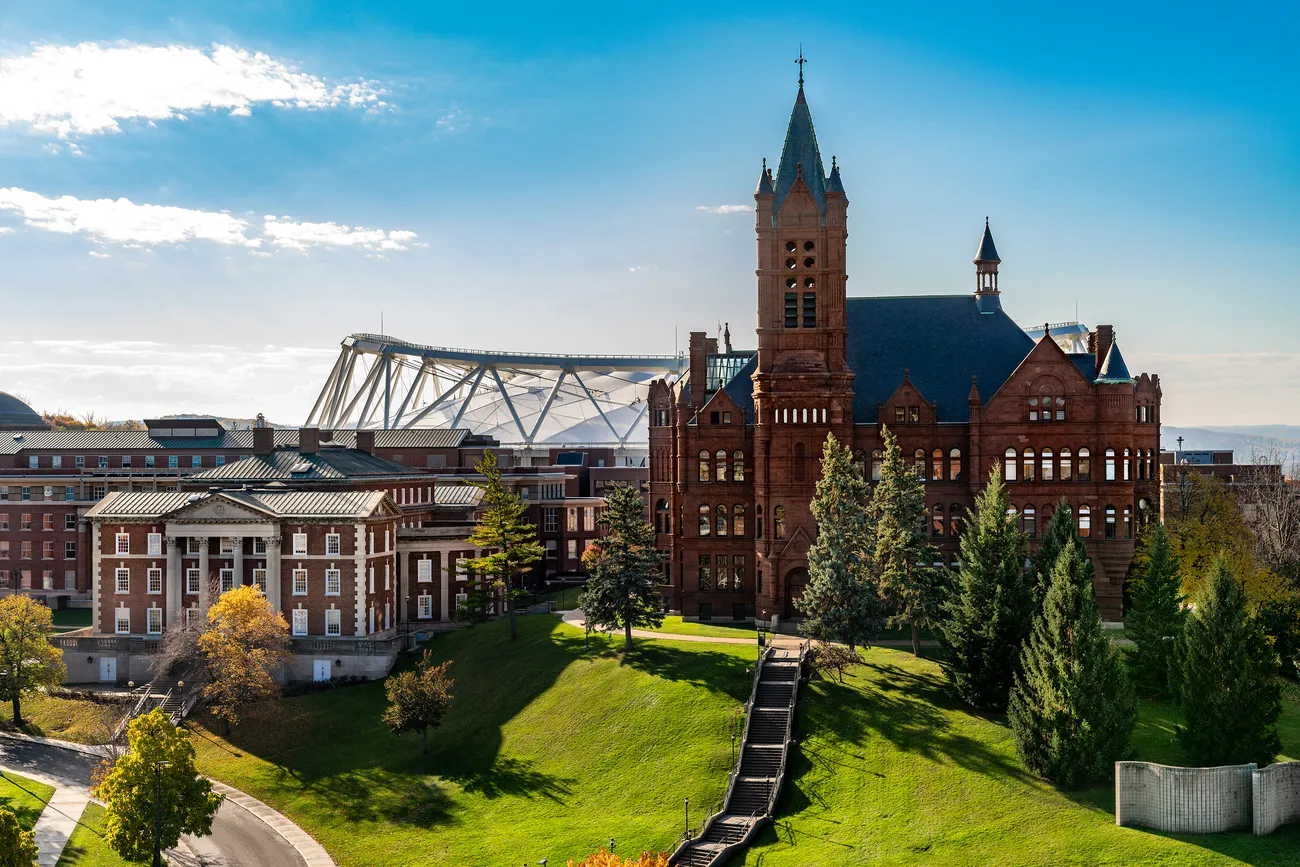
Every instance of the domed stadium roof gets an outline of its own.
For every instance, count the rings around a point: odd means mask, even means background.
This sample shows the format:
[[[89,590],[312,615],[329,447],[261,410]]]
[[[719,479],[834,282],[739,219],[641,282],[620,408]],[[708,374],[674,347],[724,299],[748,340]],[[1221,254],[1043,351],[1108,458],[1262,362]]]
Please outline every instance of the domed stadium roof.
[[[19,430],[45,430],[50,427],[41,417],[25,403],[19,399],[5,392],[0,392],[0,429]]]

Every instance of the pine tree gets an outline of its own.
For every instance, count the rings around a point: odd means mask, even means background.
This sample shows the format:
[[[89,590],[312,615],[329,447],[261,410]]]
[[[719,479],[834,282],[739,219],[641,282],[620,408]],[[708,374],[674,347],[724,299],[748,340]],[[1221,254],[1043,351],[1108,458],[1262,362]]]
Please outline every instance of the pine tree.
[[[940,640],[948,660],[945,670],[960,697],[972,706],[990,711],[1004,711],[1022,646],[1032,627],[1033,596],[1029,578],[1023,573],[1026,539],[1008,515],[1009,503],[999,468],[995,466],[983,491],[979,495],[960,542],[960,566],[954,591],[945,606],[946,617],[941,625]]]
[[[1248,612],[1245,592],[1224,556],[1214,561],[1193,614],[1187,619],[1181,644],[1181,674],[1177,688],[1187,725],[1179,727],[1178,735],[1193,765],[1208,766],[1254,762],[1262,767],[1272,762],[1282,747],[1276,726],[1281,712],[1280,685],[1276,676],[1279,661],[1258,618]]]
[[[1062,551],[1050,579],[1041,614],[1037,618],[1029,641],[1021,655],[1021,671],[1017,673],[1008,706],[1008,716],[1019,755],[1029,771],[1069,789],[1111,776],[1114,762],[1129,754],[1129,741],[1137,719],[1137,704],[1117,651],[1106,634],[1095,601],[1092,567],[1081,544],[1070,544]]]
[[[658,586],[663,554],[656,549],[654,528],[644,519],[645,504],[639,492],[629,485],[616,485],[605,495],[605,510],[600,520],[607,533],[593,545],[591,576],[578,601],[588,622],[606,628],[622,628],[625,633],[625,649],[632,650],[632,628],[659,627],[663,620],[663,608]]]
[[[1067,500],[1062,498],[1047,521],[1039,546],[1031,560],[1030,574],[1033,582],[1035,615],[1041,610],[1052,572],[1063,550],[1074,542],[1083,543],[1075,524],[1073,514]]]
[[[796,607],[806,616],[801,627],[806,634],[821,641],[842,641],[851,648],[870,644],[884,625],[884,609],[875,587],[871,570],[874,538],[873,529],[867,510],[871,489],[853,463],[850,450],[829,433],[823,451],[821,473],[810,508],[818,527],[818,537],[808,550],[809,581]]]
[[[882,427],[884,450],[881,479],[876,485],[867,511],[875,523],[875,558],[879,591],[891,613],[890,626],[910,626],[913,655],[920,657],[919,629],[937,625],[948,580],[948,570],[931,565],[937,556],[928,539],[924,484],[915,467],[905,462],[895,436],[887,427]]]
[[[519,496],[505,487],[495,453],[489,450],[475,466],[475,470],[483,476],[483,481],[473,483],[483,490],[482,513],[467,543],[479,549],[488,549],[490,553],[468,561],[465,565],[478,576],[474,590],[477,595],[475,609],[482,605],[486,608],[486,596],[497,589],[504,589],[509,617],[511,641],[517,637],[514,600],[519,590],[514,586],[518,576],[525,568],[542,559],[545,548],[539,543],[536,527],[524,519],[528,506]]]
[[[1185,618],[1178,565],[1171,552],[1168,537],[1161,523],[1155,522],[1144,543],[1135,567],[1138,575],[1131,585],[1131,604],[1126,621],[1126,628],[1136,647],[1130,663],[1135,683],[1146,692],[1157,695],[1170,695],[1172,681],[1176,676],[1177,652],[1182,636]]]

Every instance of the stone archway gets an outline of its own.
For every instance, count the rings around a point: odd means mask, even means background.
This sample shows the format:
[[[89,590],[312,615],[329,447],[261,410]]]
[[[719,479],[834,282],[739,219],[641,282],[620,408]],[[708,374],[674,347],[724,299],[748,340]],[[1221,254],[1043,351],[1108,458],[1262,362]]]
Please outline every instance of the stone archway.
[[[801,598],[809,580],[809,576],[807,568],[801,566],[792,569],[786,573],[784,580],[784,607],[783,618],[788,619],[803,616],[795,607],[795,601]]]

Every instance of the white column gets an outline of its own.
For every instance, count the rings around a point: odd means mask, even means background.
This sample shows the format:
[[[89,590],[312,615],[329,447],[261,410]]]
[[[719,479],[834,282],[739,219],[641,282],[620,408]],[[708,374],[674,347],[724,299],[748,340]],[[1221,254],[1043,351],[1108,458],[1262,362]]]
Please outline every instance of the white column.
[[[243,559],[244,553],[243,548],[245,540],[243,536],[237,536],[233,538],[233,560],[232,564],[234,573],[234,578],[233,587],[239,587],[244,583],[243,572]]]
[[[183,542],[179,537],[169,536],[163,541],[166,546],[166,598],[167,602],[166,617],[166,622],[169,626],[178,623],[181,618],[183,584],[182,579],[181,555],[180,546]]]
[[[209,552],[209,537],[199,537],[199,562],[200,584],[200,609],[204,611],[214,602],[211,590]]]
[[[451,620],[449,605],[450,601],[449,596],[450,570],[452,563],[449,552],[441,552],[443,556],[439,558],[442,562],[440,570],[441,576],[440,586],[441,590],[441,599],[440,620],[445,621]]]
[[[269,605],[273,611],[281,612],[281,588],[282,584],[281,565],[281,539],[277,528],[277,534],[266,539],[266,567],[267,571],[266,588],[266,594]]]

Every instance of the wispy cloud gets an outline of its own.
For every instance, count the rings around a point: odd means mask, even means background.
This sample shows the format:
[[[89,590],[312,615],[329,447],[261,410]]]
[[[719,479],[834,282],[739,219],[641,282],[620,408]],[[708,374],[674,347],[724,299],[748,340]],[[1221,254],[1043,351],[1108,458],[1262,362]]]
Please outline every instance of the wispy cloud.
[[[752,206],[740,204],[727,204],[713,207],[702,205],[696,207],[696,210],[721,215],[739,213],[746,213],[754,211]]]
[[[26,124],[33,129],[62,137],[120,131],[120,121],[186,120],[186,112],[225,110],[236,117],[249,115],[256,104],[268,104],[281,108],[320,109],[343,106],[376,110],[385,107],[384,90],[368,80],[337,83],[300,71],[285,61],[229,45],[214,44],[210,49],[179,45],[151,46],[124,42],[111,44],[87,42],[72,46],[36,45],[26,54],[0,58],[0,124]]]
[[[419,245],[416,233],[406,230],[367,229],[330,222],[298,222],[289,217],[265,216],[260,230],[247,220],[224,211],[207,211],[178,207],[135,203],[125,198],[84,200],[69,196],[50,198],[20,188],[0,188],[0,209],[18,213],[29,227],[64,234],[81,234],[102,245],[116,244],[128,249],[200,241],[248,248],[255,252],[267,245],[273,248],[301,251],[316,247],[343,247],[375,252],[403,251]],[[0,234],[12,231],[12,227],[0,227]]]
[[[474,119],[453,102],[447,112],[438,118],[435,124],[436,131],[443,133],[452,133],[464,131],[474,123]]]
[[[1147,354],[1136,359],[1140,368],[1160,374],[1162,389],[1162,418],[1166,423],[1178,425],[1211,424],[1223,419],[1231,419],[1240,424],[1300,424],[1300,352],[1245,352],[1241,353],[1191,353]]]

